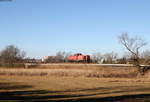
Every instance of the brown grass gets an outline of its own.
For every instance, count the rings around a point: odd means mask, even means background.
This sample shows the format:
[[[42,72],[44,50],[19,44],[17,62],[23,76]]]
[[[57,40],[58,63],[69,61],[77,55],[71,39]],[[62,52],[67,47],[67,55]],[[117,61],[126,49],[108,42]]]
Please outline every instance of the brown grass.
[[[137,102],[141,102],[141,101],[136,101],[135,97],[130,99],[132,99],[132,101],[122,99],[124,100],[117,101],[118,98],[111,98],[114,97],[126,97],[125,99],[129,99],[125,96],[127,95],[131,96],[133,95],[140,95],[149,94],[150,92],[150,80],[148,79],[136,78],[132,79],[126,78],[96,78],[76,77],[63,77],[43,76],[18,76],[2,75],[4,76],[0,76],[0,102],[12,102],[12,100],[15,102],[26,102],[24,101],[29,102],[35,101],[34,102],[38,101],[53,102],[58,101],[62,102],[66,101],[69,102],[73,100],[73,101],[78,102],[105,102],[104,99],[105,100],[109,100],[111,101],[105,101],[108,102],[112,102],[111,99],[112,100],[116,102],[131,102],[135,101]],[[145,102],[143,98],[139,99],[143,101],[142,102]],[[137,98],[140,96],[136,96]]]
[[[124,67],[118,66],[109,66],[87,65],[53,65],[46,67],[41,66],[29,68],[0,68],[0,102],[44,102],[66,102],[64,101],[71,102],[115,102],[134,102],[132,101],[141,102],[150,101],[150,78],[137,78],[136,75],[137,72],[135,68],[131,66],[122,66]],[[143,97],[140,100],[139,97]]]
[[[93,77],[104,78],[108,77],[115,78],[113,77],[124,78],[133,78],[137,76],[137,72],[136,68],[135,68],[131,66],[103,66],[97,65],[79,64],[52,64],[50,65],[39,65],[35,67],[29,68],[0,68],[0,75],[11,75],[28,76],[65,76],[82,77]]]

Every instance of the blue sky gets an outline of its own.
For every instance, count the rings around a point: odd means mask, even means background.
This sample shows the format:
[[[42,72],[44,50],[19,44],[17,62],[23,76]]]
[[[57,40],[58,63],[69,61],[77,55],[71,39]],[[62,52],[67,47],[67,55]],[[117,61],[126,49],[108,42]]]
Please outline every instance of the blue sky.
[[[14,0],[11,2],[0,2],[0,51],[6,46],[11,44],[15,45],[23,50],[27,52],[27,56],[39,58],[43,56],[50,55],[54,55],[58,51],[63,51],[70,52],[70,51],[74,53],[79,52],[87,54],[91,54],[95,52],[100,52],[102,53],[114,51],[121,54],[125,51],[122,46],[118,43],[117,36],[124,32],[128,32],[131,37],[136,35],[141,37],[150,43],[150,11],[149,13],[150,8],[149,3],[150,5],[150,0]],[[149,43],[144,49],[149,49],[150,45]]]

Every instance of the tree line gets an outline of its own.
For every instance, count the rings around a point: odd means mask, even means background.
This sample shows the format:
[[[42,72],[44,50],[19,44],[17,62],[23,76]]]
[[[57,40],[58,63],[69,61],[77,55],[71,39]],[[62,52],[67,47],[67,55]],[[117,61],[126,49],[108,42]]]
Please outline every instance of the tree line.
[[[9,45],[5,47],[0,53],[0,66],[9,67],[18,67],[23,66],[24,58],[26,54],[24,51],[22,51],[18,48],[13,45]]]
[[[142,52],[140,51],[141,49],[142,48],[148,44],[140,37],[131,37],[127,34],[129,33],[122,33],[118,38],[120,44],[125,48],[128,53],[126,53],[120,58],[119,58],[117,53],[115,52],[110,52],[102,54],[103,53],[98,52],[91,55],[91,62],[93,63],[110,64],[124,64],[129,63],[135,65],[139,71],[140,72],[142,72],[142,69],[141,64],[148,65],[150,64],[150,50],[147,50]],[[0,52],[0,66],[11,67],[21,66],[25,63],[32,62],[36,62],[41,63],[41,61],[39,60],[37,61],[36,59],[26,58],[25,55],[26,55],[25,51],[20,50],[19,48],[13,45],[8,45],[1,51]],[[48,63],[61,63],[68,62],[68,60],[67,58],[73,53],[69,52],[64,52],[58,51],[55,56],[52,56],[48,58],[45,62]]]

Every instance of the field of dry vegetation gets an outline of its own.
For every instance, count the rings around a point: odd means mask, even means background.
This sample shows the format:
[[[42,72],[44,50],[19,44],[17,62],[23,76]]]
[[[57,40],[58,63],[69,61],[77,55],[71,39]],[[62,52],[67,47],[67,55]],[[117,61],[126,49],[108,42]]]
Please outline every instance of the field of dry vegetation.
[[[65,64],[67,65],[59,64],[54,64],[52,65],[40,65],[35,67],[23,68],[0,68],[0,102],[36,102],[40,101],[45,102],[62,102],[66,101],[71,102],[134,102],[132,101],[141,102],[150,102],[150,81],[149,77],[141,78],[137,77],[137,72],[135,68],[131,66],[102,66],[98,65],[74,64]]]
[[[137,72],[136,68],[135,68],[131,66],[106,66],[90,64],[89,65],[87,64],[51,64],[49,65],[39,65],[33,66],[26,68],[0,68],[0,75],[9,75],[30,76],[64,76],[81,77],[79,76],[88,77],[106,78],[110,77],[109,78],[119,77],[117,78],[132,78],[137,76]]]

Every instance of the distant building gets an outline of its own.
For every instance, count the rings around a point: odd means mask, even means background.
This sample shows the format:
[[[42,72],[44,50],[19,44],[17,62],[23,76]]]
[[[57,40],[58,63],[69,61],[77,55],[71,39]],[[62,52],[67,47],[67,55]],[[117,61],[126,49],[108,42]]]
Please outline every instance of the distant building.
[[[55,61],[56,57],[57,56],[45,56],[42,58],[42,62],[51,62]]]
[[[45,56],[42,58],[42,62],[43,62],[48,59],[49,56]]]

